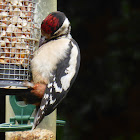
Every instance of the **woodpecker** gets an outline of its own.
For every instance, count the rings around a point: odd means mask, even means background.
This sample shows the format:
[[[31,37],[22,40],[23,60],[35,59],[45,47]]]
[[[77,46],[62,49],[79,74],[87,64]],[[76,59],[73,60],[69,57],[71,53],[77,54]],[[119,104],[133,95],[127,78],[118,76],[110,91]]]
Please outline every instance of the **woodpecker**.
[[[72,37],[70,33],[71,29],[71,27],[70,23],[68,19],[64,13],[59,11],[57,11],[49,14],[43,21],[41,25],[41,32],[42,36],[40,46],[34,53],[33,58],[31,61],[31,69],[33,82],[31,83],[27,83],[25,84],[32,87],[32,88],[31,92],[40,99],[40,102],[37,104],[39,107],[36,114],[33,125],[32,130],[36,128],[36,127],[43,119],[46,116],[53,112],[61,101],[65,98],[75,79],[78,73],[80,65],[80,51],[77,43]]]

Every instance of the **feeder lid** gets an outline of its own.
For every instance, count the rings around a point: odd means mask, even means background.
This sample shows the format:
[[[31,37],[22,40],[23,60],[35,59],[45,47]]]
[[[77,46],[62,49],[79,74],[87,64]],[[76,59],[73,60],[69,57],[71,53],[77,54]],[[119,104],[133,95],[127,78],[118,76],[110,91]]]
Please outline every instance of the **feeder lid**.
[[[24,86],[22,81],[12,81],[4,80],[0,80],[0,95],[16,95],[29,94],[31,89],[25,86]]]

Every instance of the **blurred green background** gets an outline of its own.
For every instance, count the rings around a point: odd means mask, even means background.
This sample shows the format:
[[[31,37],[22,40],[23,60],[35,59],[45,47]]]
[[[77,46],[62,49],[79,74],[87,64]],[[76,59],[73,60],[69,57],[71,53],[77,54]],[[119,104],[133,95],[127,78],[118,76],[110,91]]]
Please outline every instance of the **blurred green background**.
[[[63,11],[67,16],[71,22],[72,28],[72,37],[78,42],[81,52],[81,67],[77,78],[67,97],[58,108],[58,118],[63,119],[67,121],[64,131],[64,135],[63,140],[140,140],[140,74],[140,4],[139,0],[74,0],[58,0],[58,10]]]

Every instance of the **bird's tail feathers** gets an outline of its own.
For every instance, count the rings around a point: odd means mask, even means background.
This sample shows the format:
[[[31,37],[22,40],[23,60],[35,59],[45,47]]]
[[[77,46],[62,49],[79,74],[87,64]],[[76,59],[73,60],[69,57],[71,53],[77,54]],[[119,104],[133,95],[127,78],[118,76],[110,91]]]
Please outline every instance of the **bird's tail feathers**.
[[[35,117],[34,122],[32,128],[33,131],[41,122],[45,116],[44,115],[40,115],[41,111],[40,113],[40,109],[39,108]]]

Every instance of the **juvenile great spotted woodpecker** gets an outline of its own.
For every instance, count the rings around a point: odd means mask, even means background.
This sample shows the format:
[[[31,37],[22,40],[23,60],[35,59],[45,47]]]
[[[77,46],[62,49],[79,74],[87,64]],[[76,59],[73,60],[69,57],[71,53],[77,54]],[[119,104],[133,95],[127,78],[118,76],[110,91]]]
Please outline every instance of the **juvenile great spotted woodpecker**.
[[[64,13],[57,11],[58,12],[53,12],[48,15],[43,21],[41,25],[41,29],[42,37],[40,40],[40,47],[34,53],[33,58],[31,62],[31,69],[32,73],[33,83],[32,83],[27,82],[26,85],[30,86],[28,85],[33,84],[31,92],[41,100],[42,101],[37,104],[39,107],[35,116],[34,123],[32,129],[35,129],[37,125],[41,122],[46,115],[48,115],[55,110],[58,105],[66,96],[66,95],[71,87],[77,75],[79,69],[80,63],[80,53],[78,45],[75,40],[74,40],[70,34],[71,28],[70,23],[68,19],[65,15]]]

